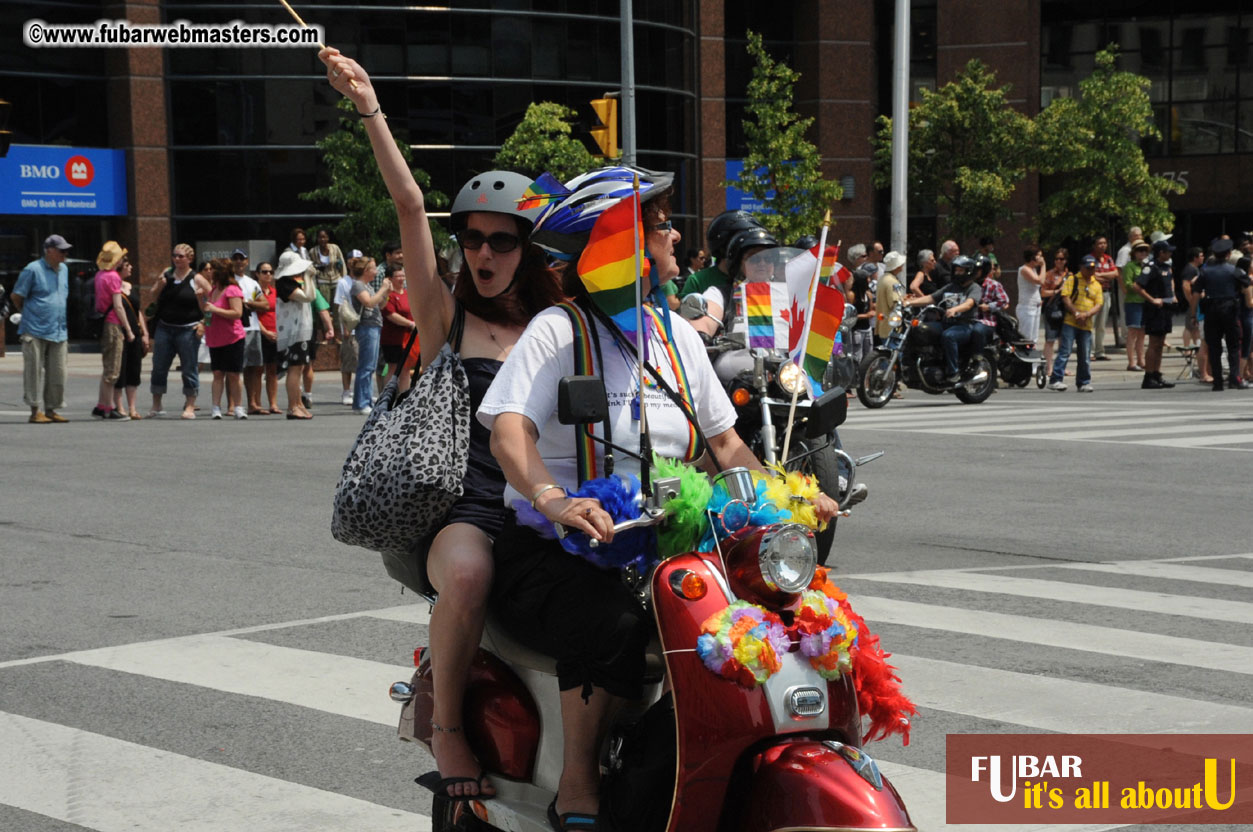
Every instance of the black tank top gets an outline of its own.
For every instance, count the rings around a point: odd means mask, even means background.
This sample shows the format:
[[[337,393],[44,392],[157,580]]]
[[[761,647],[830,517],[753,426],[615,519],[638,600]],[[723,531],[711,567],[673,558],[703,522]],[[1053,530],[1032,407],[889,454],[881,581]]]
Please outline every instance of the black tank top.
[[[464,496],[469,498],[500,501],[503,497],[506,480],[502,470],[490,450],[490,431],[474,416],[471,420],[468,466],[464,484]],[[472,414],[476,414],[491,384],[503,363],[499,360],[484,358],[465,358],[461,361],[467,373]]]
[[[194,272],[189,274],[183,281],[175,284],[172,271],[168,271],[164,275],[166,282],[157,301],[157,320],[168,325],[184,327],[200,322],[204,317],[196,297],[194,282]]]

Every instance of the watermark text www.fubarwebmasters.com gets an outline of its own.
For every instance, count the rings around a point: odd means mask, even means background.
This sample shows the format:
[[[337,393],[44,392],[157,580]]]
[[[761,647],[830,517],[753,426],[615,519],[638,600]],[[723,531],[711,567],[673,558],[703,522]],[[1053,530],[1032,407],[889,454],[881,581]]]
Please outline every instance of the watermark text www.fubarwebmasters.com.
[[[183,20],[162,24],[138,24],[123,20],[102,20],[90,24],[56,25],[40,20],[29,20],[23,26],[23,40],[28,47],[216,47],[221,46],[304,47],[315,46],[323,40],[323,27],[315,26],[304,28],[291,24],[283,25],[253,24],[237,21],[221,24],[198,24]]]

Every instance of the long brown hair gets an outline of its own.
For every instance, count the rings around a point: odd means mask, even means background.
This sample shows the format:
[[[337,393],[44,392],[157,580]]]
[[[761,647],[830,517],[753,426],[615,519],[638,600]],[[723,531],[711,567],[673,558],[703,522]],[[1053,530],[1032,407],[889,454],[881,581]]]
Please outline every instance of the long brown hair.
[[[209,261],[209,267],[212,281],[214,288],[223,289],[232,285],[238,285],[237,281],[234,276],[233,269],[230,261],[224,258],[216,258]]]
[[[512,291],[505,296],[485,298],[479,294],[465,257],[453,288],[453,296],[469,312],[491,323],[524,326],[538,313],[564,300],[565,296],[557,272],[548,266],[545,253],[538,246],[526,243],[526,236],[519,227],[519,234],[526,249],[515,273]]]

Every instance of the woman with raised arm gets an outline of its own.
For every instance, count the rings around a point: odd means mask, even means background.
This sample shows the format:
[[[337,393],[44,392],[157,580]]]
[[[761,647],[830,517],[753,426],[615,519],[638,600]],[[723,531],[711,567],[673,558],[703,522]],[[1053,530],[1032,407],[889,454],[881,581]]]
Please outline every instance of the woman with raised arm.
[[[540,207],[521,210],[522,197],[533,181],[519,174],[495,171],[476,176],[461,189],[452,205],[451,222],[464,254],[464,263],[451,292],[440,278],[422,193],[394,142],[370,79],[358,63],[330,47],[319,52],[332,87],[350,99],[365,122],[379,169],[397,209],[408,290],[419,336],[422,367],[430,365],[448,340],[458,318],[463,324],[457,349],[469,379],[471,407],[476,411],[499,368],[532,316],[563,298],[558,277],[547,267],[544,254],[527,240]],[[490,452],[488,429],[471,419],[469,463],[462,497],[453,505],[440,530],[425,543],[425,576],[439,595],[429,623],[429,646],[435,697],[431,743],[439,772],[420,779],[433,792],[455,798],[488,798],[495,792],[469,747],[462,729],[461,707],[468,668],[479,644],[493,573],[492,542],[504,524],[504,475]]]

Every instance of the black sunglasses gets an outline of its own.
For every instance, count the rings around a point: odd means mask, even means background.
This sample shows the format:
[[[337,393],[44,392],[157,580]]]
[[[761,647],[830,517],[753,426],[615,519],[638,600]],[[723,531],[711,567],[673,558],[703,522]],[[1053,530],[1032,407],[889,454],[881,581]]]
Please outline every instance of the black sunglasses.
[[[507,253],[516,249],[520,243],[520,238],[516,235],[505,232],[494,232],[488,236],[475,229],[466,229],[457,235],[459,244],[463,250],[479,250],[485,241],[495,253]]]
[[[261,269],[257,271],[260,274],[271,274],[273,273],[273,269]]]

